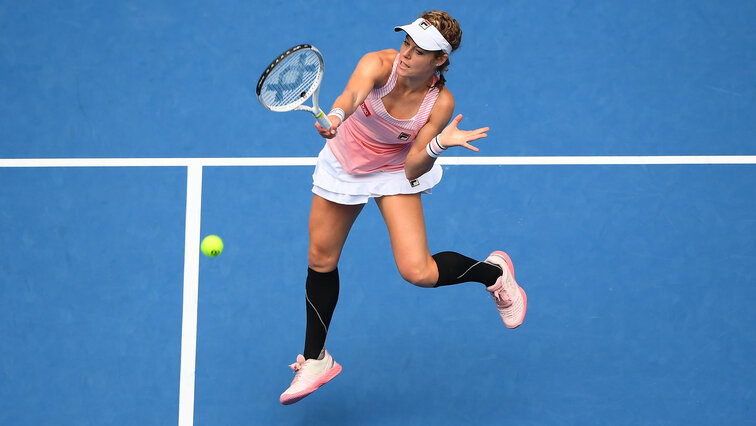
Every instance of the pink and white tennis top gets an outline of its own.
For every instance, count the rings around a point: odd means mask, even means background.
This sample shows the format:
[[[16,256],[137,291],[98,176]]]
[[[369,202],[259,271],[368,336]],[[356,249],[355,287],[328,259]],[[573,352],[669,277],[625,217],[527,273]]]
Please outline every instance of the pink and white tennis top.
[[[335,137],[327,141],[329,147],[345,171],[350,174],[362,174],[377,171],[393,172],[403,169],[406,157],[419,130],[427,123],[430,112],[440,92],[435,86],[429,89],[417,113],[413,118],[401,120],[393,117],[386,111],[382,98],[390,93],[397,81],[396,69],[399,62],[399,55],[396,56],[388,82],[383,87],[372,90],[359,108],[341,124]],[[438,80],[435,76],[434,83]]]

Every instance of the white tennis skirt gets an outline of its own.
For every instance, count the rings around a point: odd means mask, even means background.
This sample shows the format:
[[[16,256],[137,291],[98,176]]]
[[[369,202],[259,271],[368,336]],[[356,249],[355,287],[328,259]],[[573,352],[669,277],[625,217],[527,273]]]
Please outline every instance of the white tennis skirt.
[[[404,170],[389,172],[378,171],[364,174],[348,174],[342,167],[326,143],[318,157],[313,177],[313,193],[332,202],[349,205],[363,204],[367,203],[369,199],[388,195],[426,193],[431,193],[431,189],[442,179],[442,168],[435,163],[432,169],[417,179],[410,181],[406,178]]]

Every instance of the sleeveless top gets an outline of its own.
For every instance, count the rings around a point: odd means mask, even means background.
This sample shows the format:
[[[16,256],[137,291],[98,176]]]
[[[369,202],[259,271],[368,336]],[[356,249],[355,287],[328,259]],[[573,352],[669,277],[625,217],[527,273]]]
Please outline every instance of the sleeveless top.
[[[330,149],[345,171],[350,174],[361,174],[379,171],[391,172],[403,170],[406,157],[418,132],[428,121],[429,114],[440,92],[436,87],[430,88],[415,116],[409,119],[396,119],[386,111],[382,98],[390,93],[397,81],[397,66],[400,60],[397,53],[389,79],[384,86],[371,91],[363,103],[339,127],[336,136],[327,142]],[[433,84],[439,79],[436,75]]]

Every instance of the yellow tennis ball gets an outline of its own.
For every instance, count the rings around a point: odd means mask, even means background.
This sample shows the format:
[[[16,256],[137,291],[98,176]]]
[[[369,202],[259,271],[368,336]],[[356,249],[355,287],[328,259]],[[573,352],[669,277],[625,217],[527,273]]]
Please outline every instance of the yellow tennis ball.
[[[201,250],[206,256],[211,257],[216,257],[222,252],[223,248],[223,242],[219,236],[215,235],[207,235],[203,240],[201,244]]]

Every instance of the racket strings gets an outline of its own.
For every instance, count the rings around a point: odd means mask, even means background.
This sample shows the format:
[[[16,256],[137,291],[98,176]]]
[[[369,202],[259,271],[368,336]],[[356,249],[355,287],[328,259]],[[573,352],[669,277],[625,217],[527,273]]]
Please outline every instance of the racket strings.
[[[319,58],[316,53],[309,51],[304,51],[289,56],[275,67],[263,83],[261,97],[262,101],[270,107],[284,108],[288,106],[295,106],[300,104],[311,95],[318,83],[319,76],[322,72]]]

